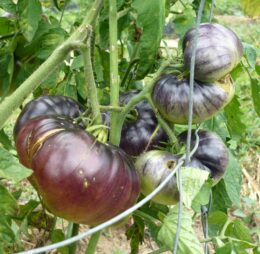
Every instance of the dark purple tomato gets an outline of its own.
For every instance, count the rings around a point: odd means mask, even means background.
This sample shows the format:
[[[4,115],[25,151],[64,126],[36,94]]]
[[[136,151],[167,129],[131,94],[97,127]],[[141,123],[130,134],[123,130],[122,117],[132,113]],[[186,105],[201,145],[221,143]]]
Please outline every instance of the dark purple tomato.
[[[167,135],[162,128],[159,128],[157,132],[153,138],[152,136],[157,127],[158,122],[154,113],[152,109],[147,101],[142,101],[135,106],[136,111],[137,115],[136,119],[133,121],[125,122],[122,129],[121,139],[120,146],[126,153],[132,156],[137,156],[141,154],[145,150],[151,150],[156,146],[163,145],[163,142],[166,142],[168,139]],[[139,92],[137,91],[132,91],[122,94],[120,97],[120,104],[124,105],[135,95]]]
[[[39,116],[54,115],[68,117],[72,119],[78,117],[81,113],[85,111],[85,108],[75,100],[69,97],[57,95],[53,96],[46,95],[36,98],[38,99],[33,100],[26,104],[19,116],[16,122],[14,129],[14,137],[16,137],[21,128],[27,121],[31,119]]]
[[[176,124],[188,124],[189,94],[189,81],[187,78],[179,79],[175,76],[170,74],[165,74],[160,77],[155,84],[152,93],[152,98],[156,106],[165,119]],[[233,97],[234,93],[234,87],[229,78],[224,83],[217,82],[213,84],[206,84],[195,81],[194,84],[193,107],[193,123],[200,123],[211,117],[225,107]]]
[[[226,170],[228,164],[228,160],[229,154],[227,147],[218,135],[212,132],[203,130],[199,130],[198,134],[199,138],[199,144],[198,148],[193,156],[195,158],[208,168],[210,169],[211,174],[213,178],[217,180],[221,178],[224,174]],[[184,143],[186,143],[187,135],[187,130],[179,135],[179,140]],[[191,138],[191,147],[193,148],[196,142],[195,130],[194,132],[193,130]]]
[[[219,80],[232,71],[233,68],[238,64],[241,59],[243,55],[243,47],[241,42],[237,36],[232,30],[221,25],[217,24],[204,23],[200,25],[199,30],[199,34],[198,41],[195,58],[195,79],[204,82],[214,82],[217,80]],[[185,34],[183,41],[184,63],[186,68],[189,69],[194,41],[196,31],[194,27]]]
[[[75,125],[70,121],[60,117],[51,116],[35,118],[27,121],[18,133],[16,141],[16,146],[19,158],[22,163],[33,170],[33,174],[30,179],[31,182],[38,192],[47,208],[54,214],[73,222],[94,225],[101,223],[120,213],[134,204],[138,198],[140,187],[139,178],[131,159],[120,149],[113,146],[101,143],[81,128]]]
[[[175,155],[169,152],[158,150],[152,150],[145,153],[143,153],[137,160],[135,164],[141,181],[141,191],[145,196],[151,193],[157,187],[166,179],[177,164],[180,156]],[[174,175],[167,184],[152,200],[155,202],[166,205],[172,205],[176,204],[179,200],[179,194],[176,179]],[[210,172],[210,170],[197,159],[193,158],[187,166],[201,169]],[[185,168],[182,169],[185,170]]]

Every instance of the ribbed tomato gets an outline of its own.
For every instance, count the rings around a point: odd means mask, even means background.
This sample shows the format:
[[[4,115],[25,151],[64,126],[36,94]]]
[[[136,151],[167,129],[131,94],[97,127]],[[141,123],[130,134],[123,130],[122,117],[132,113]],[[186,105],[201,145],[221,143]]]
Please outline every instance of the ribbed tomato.
[[[168,121],[179,124],[188,124],[189,104],[189,82],[187,78],[180,79],[172,74],[165,74],[160,77],[155,84],[152,93],[152,98],[159,111]],[[214,84],[205,84],[201,82],[194,82],[193,109],[193,123],[200,123],[211,117],[222,109],[228,104],[233,97],[234,93],[234,87],[230,79],[226,79],[224,83],[217,82]]]
[[[126,209],[134,204],[139,194],[140,185],[138,175],[132,162],[124,152],[116,147],[98,142],[89,134],[77,125],[75,125],[68,119],[52,116],[45,116],[32,119],[26,122],[18,133],[16,140],[16,144],[17,150],[20,160],[24,165],[33,169],[33,176],[29,179],[42,198],[43,202],[52,213],[73,222],[91,225],[95,225],[105,221]]]
[[[198,42],[196,51],[195,64],[195,79],[204,82],[213,82],[219,80],[232,71],[233,68],[238,64],[241,59],[243,55],[243,47],[241,42],[235,33],[230,29],[219,24],[205,23],[200,25],[199,29]],[[194,40],[196,32],[196,28],[191,28],[185,35],[183,41],[184,63],[186,68],[189,69],[191,60],[192,50],[194,44]]]
[[[153,134],[156,129],[158,122],[154,113],[151,107],[147,101],[143,101],[134,106],[137,113],[137,117],[134,121],[126,122],[124,124],[122,130],[120,146],[126,153],[133,156],[137,156],[141,154],[145,149],[150,150],[157,146],[161,145],[168,140],[168,136],[162,128],[159,128],[156,134],[152,137]],[[120,95],[120,104],[124,105],[135,95],[139,92],[137,91],[132,91]]]

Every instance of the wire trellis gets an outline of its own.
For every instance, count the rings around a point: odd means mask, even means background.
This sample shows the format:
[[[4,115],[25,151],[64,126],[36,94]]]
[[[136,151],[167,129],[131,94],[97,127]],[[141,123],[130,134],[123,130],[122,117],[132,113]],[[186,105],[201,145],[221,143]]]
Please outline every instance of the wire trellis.
[[[173,254],[177,254],[179,236],[180,232],[181,224],[182,202],[182,187],[181,172],[181,168],[184,164],[186,165],[189,163],[190,159],[196,151],[198,147],[199,143],[199,138],[198,134],[199,128],[196,128],[195,135],[196,139],[195,144],[192,150],[191,149],[192,115],[193,117],[193,92],[194,80],[195,58],[200,24],[203,10],[205,4],[205,0],[201,0],[198,11],[196,23],[196,30],[195,34],[194,43],[192,46],[192,54],[190,68],[190,77],[189,82],[190,86],[189,91],[189,107],[188,130],[186,145],[187,144],[186,152],[178,161],[177,165],[163,182],[152,192],[143,199],[128,209],[114,217],[103,223],[97,226],[87,230],[77,235],[62,241],[49,245],[42,247],[37,248],[30,250],[17,253],[18,254],[34,254],[47,252],[65,246],[69,245],[80,240],[98,232],[118,222],[132,213],[141,207],[148,202],[162,190],[176,173],[177,172],[178,183],[179,187],[180,198],[178,216],[178,221],[176,234],[174,242],[173,250]],[[207,219],[208,211],[205,206],[202,209],[202,222],[204,237],[207,238],[208,234],[208,223]],[[212,0],[211,8],[210,11],[209,22],[211,22],[214,4],[214,0]],[[207,254],[208,250],[207,243],[205,243],[205,249],[204,247],[205,254]]]

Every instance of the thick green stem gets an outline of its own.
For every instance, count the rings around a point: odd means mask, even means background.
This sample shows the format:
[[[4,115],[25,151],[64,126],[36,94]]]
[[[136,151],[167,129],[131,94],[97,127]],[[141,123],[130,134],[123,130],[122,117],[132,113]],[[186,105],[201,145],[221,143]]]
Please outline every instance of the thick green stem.
[[[79,229],[79,224],[73,223],[71,233],[68,238],[78,235]],[[68,249],[69,247],[69,254],[75,254],[77,249],[77,242],[75,242],[70,245],[69,245]]]
[[[156,81],[164,71],[165,67],[167,67],[169,63],[168,62],[164,62],[154,75],[152,79],[150,81],[144,88],[140,93],[132,97],[132,99],[128,102],[124,108],[118,116],[117,120],[117,124],[114,127],[113,132],[114,134],[113,139],[114,145],[119,145],[121,136],[121,132],[124,121],[126,116],[130,111],[133,107],[141,101],[145,99],[146,99],[147,95],[149,95]]]
[[[72,50],[78,48],[80,43],[85,41],[89,36],[89,29],[94,23],[102,6],[103,0],[96,0],[81,25],[68,39],[57,48],[54,51],[50,57],[30,76],[27,80],[23,82],[17,90],[10,96],[6,98],[0,105],[0,130],[8,119],[11,115],[13,111],[21,105],[26,97],[36,89],[47,77],[53,73],[56,69],[65,59],[68,53]]]
[[[113,107],[115,106],[111,106],[107,105],[109,106],[100,105],[100,110],[103,111],[115,111],[120,112],[125,108],[118,106]]]
[[[89,98],[93,115],[94,123],[96,124],[100,124],[102,123],[102,119],[100,111],[99,103],[98,99],[96,86],[93,71],[91,57],[91,49],[89,43],[88,43],[87,47],[82,48],[81,50],[83,57],[84,64],[84,68],[85,80],[89,96]]]
[[[119,102],[119,85],[118,64],[118,59],[117,38],[117,1],[115,0],[109,0],[110,7],[109,8],[109,25],[110,47],[110,102],[111,106],[116,107],[118,106]],[[116,138],[117,134],[115,130],[117,125],[118,119],[117,121],[118,115],[116,112],[112,112],[111,116],[110,135],[110,141],[111,143],[116,145]]]
[[[96,247],[101,234],[101,231],[96,232],[95,234],[91,235],[91,237],[86,250],[85,253],[86,254],[95,254]]]

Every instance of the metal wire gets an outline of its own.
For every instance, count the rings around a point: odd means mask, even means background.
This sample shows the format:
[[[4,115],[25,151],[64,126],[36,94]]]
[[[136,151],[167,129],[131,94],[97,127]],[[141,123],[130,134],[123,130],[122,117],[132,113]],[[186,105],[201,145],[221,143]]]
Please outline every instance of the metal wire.
[[[186,145],[186,149],[185,166],[189,163],[191,155],[190,148],[191,150],[191,135],[192,129],[193,107],[193,100],[194,80],[195,62],[197,45],[199,32],[199,28],[201,21],[202,13],[204,8],[205,2],[205,0],[201,0],[200,3],[197,16],[196,26],[196,30],[193,43],[192,46],[192,51],[190,67],[189,89],[189,106],[188,125],[187,142],[186,140],[187,147]],[[182,209],[182,188],[181,169],[179,169],[178,172],[179,197],[178,217],[176,234],[175,237],[173,249],[173,254],[177,253],[179,237],[181,227]],[[197,137],[197,133],[195,133],[196,135],[196,139]]]

